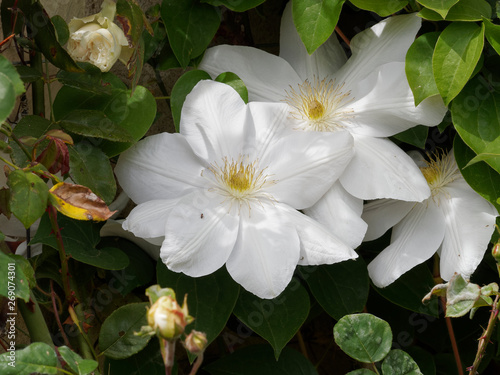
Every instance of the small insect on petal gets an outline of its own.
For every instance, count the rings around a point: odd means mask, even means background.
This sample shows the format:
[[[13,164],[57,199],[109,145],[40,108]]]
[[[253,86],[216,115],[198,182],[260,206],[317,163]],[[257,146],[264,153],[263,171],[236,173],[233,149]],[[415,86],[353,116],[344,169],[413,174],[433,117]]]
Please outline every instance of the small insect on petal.
[[[110,211],[105,202],[96,195],[88,188],[81,185],[71,184],[60,182],[52,187],[49,191],[51,202],[58,211],[71,218],[79,220],[85,220],[104,221],[111,217],[116,211]]]

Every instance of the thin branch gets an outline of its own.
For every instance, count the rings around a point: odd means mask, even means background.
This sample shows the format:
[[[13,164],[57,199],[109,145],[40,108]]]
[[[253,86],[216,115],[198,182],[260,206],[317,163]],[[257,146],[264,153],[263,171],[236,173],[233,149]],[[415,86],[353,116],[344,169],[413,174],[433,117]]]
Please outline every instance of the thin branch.
[[[51,278],[50,282],[51,294],[52,305],[54,310],[54,315],[56,319],[56,321],[62,336],[66,346],[73,350],[70,344],[67,336],[63,328],[62,324],[60,320],[59,311],[56,304],[56,297],[57,295],[54,290],[53,285],[53,281]]]

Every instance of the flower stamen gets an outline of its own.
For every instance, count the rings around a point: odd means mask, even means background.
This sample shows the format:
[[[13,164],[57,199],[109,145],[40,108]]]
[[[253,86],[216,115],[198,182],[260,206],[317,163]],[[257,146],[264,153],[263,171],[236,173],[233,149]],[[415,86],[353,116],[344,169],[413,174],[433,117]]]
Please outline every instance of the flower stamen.
[[[344,83],[336,85],[335,80],[328,80],[324,79],[321,81],[315,77],[312,84],[307,80],[298,85],[297,91],[290,85],[290,92],[286,91],[286,96],[285,100],[293,109],[290,114],[295,118],[306,122],[303,130],[316,131],[334,131],[340,128],[344,128],[347,122],[354,117],[353,110],[346,106],[355,99],[350,96],[350,91],[343,92]]]
[[[440,193],[447,195],[445,188],[445,186],[462,176],[453,157],[443,151],[439,153],[439,151],[429,156],[430,161],[425,161],[426,166],[420,168],[430,188],[433,199]]]

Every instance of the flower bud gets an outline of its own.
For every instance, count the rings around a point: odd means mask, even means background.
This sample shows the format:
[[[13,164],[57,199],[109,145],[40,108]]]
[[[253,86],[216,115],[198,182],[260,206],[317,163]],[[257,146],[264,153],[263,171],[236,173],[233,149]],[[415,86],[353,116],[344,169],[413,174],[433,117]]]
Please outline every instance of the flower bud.
[[[120,27],[112,22],[116,12],[116,4],[110,0],[104,0],[101,12],[84,18],[73,18],[68,24],[70,35],[67,49],[72,58],[80,62],[88,62],[94,65],[104,72],[109,71],[114,64],[118,59],[125,60],[125,56],[129,55],[128,48],[128,42],[124,33]]]
[[[497,263],[500,263],[500,242],[498,242],[493,246],[492,253],[492,254]]]
[[[186,304],[187,294],[184,300],[182,308],[172,296],[161,296],[150,308],[147,315],[148,323],[156,332],[159,336],[167,340],[175,340],[183,333],[186,326],[192,322],[194,318],[188,315],[187,302]]]
[[[184,347],[192,354],[199,354],[203,352],[207,344],[207,338],[205,333],[200,331],[192,330],[183,343]]]

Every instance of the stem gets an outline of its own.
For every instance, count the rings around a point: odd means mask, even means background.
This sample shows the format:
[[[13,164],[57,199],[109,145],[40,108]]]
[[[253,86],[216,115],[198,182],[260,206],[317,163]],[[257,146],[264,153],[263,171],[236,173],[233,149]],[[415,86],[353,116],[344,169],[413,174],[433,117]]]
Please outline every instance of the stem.
[[[300,331],[300,329],[297,333],[297,337],[300,349],[302,353],[306,359],[309,359],[306,346],[302,335]]]
[[[155,97],[155,100],[169,100],[172,98],[169,96],[159,96]]]
[[[350,41],[340,29],[338,26],[335,26],[335,31],[347,45],[348,46],[350,47]]]
[[[67,346],[71,349],[72,349],[67,336],[62,326],[60,319],[59,313],[59,309],[57,308],[56,299],[56,294],[53,287],[53,280],[51,279],[50,281],[51,297],[54,314],[58,326],[66,346]]]
[[[203,352],[199,354],[193,366],[189,375],[195,375],[200,367],[203,361]]]
[[[15,141],[24,153],[28,158],[28,160],[33,161],[32,156],[21,141],[13,134],[12,135],[11,133],[10,138]]]
[[[485,352],[491,336],[493,332],[499,311],[498,308],[498,303],[500,296],[497,295],[493,303],[491,312],[487,327],[482,336],[479,340],[478,350],[474,361],[472,367],[469,368],[469,375],[475,375],[479,373],[477,371],[478,369]]]
[[[16,166],[4,158],[0,156],[0,160],[6,164],[16,169],[18,169],[20,168]]]
[[[30,293],[30,303],[25,303],[22,299],[18,299],[18,308],[27,326],[31,342],[43,342],[49,345],[54,349],[54,345],[48,328],[40,308],[33,294]]]
[[[38,116],[44,117],[45,108],[44,97],[44,80],[37,80],[32,83],[32,90],[33,110],[33,114]],[[32,52],[32,55],[30,61],[31,66],[41,72],[43,71],[43,67],[42,56],[40,52]]]
[[[80,318],[84,316],[84,314],[82,310],[83,306],[82,304],[78,304],[74,309],[71,305],[68,310],[73,321],[77,327],[80,333],[77,337],[78,342],[81,354],[83,358],[97,360],[98,357],[87,334],[85,333],[80,324]]]
[[[451,343],[453,352],[459,375],[464,375],[463,368],[459,353],[457,344],[452,325],[451,318],[447,317],[445,318],[446,322],[447,328]],[[441,297],[440,300],[443,306],[444,306],[444,310],[446,310],[446,303],[444,297]]]
[[[74,294],[71,289],[70,284],[70,277],[68,267],[68,261],[69,257],[66,255],[62,238],[60,229],[57,222],[57,212],[54,206],[48,205],[47,209],[52,227],[58,246],[59,253],[61,262],[61,272],[66,301],[71,305],[74,301]]]
[[[49,99],[50,107],[50,117],[51,121],[55,122],[55,119],[53,113],[52,102],[53,104],[52,98],[50,81],[49,72],[49,66],[48,61],[46,58],[45,65],[46,69],[47,89]]]
[[[169,101],[170,97],[166,88],[162,80],[160,73],[156,68],[155,71],[155,75],[158,86],[160,89],[165,98],[166,104],[169,109],[170,109],[170,105]]]
[[[160,343],[161,352],[163,359],[165,367],[165,374],[167,375],[171,375],[172,369],[174,365],[174,361],[175,349],[176,339],[175,341],[171,341],[163,339],[159,337]]]

